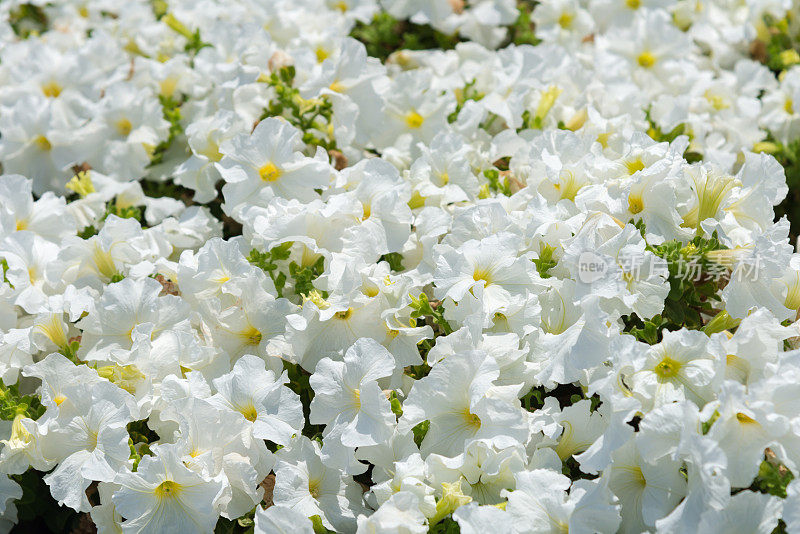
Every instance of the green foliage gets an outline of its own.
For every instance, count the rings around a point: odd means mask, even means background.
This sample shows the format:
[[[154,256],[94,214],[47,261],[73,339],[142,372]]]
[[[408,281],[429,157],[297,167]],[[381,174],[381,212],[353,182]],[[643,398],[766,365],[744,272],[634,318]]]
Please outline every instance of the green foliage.
[[[720,265],[709,258],[708,252],[725,249],[714,234],[711,238],[697,237],[684,247],[678,240],[668,241],[655,247],[648,245],[648,249],[656,255],[666,260],[669,271],[670,290],[667,296],[663,316],[673,324],[691,329],[700,329],[705,325],[700,314],[715,315],[716,312],[711,305],[711,301],[718,300]],[[688,273],[687,265],[691,269]]]
[[[2,272],[2,278],[4,283],[9,283],[7,284],[11,285],[6,275],[7,272],[9,268],[7,261],[5,258],[0,258],[0,269]]]
[[[237,519],[229,519],[222,517],[220,517],[215,527],[214,532],[216,534],[250,534],[254,532],[254,517],[256,509],[255,506],[252,510],[243,516]]]
[[[143,456],[148,455],[152,456],[153,454],[149,446],[150,443],[157,442],[160,438],[158,434],[148,427],[146,418],[145,420],[133,421],[126,426],[129,436],[129,447],[131,452],[130,457],[134,462],[132,469],[135,473]]]
[[[683,123],[678,125],[670,131],[666,132],[662,131],[660,127],[652,120],[650,113],[650,109],[646,109],[646,119],[649,125],[647,133],[651,138],[658,142],[667,142],[672,143],[678,136],[685,135],[691,140],[693,136],[691,131],[687,129],[687,125]],[[687,162],[692,163],[703,160],[702,154],[690,151],[688,147],[683,155]]]
[[[70,508],[60,505],[52,498],[49,488],[43,479],[45,473],[30,469],[23,474],[10,476],[22,487],[23,496],[15,502],[17,510],[18,522],[15,528],[15,532],[60,532],[64,533],[76,531],[80,518],[79,514]]]
[[[510,42],[516,45],[525,45],[523,44],[535,45],[540,43],[540,39],[535,36],[535,25],[531,19],[531,14],[537,2],[533,0],[520,0],[517,7],[519,14],[518,18],[509,29],[510,37]]]
[[[312,527],[315,534],[334,534],[334,531],[327,529],[323,524],[320,515],[314,515],[309,517],[312,523]]]
[[[284,360],[283,365],[288,374],[289,382],[287,386],[299,396],[301,401],[304,417],[306,422],[302,434],[311,439],[321,435],[324,425],[313,425],[309,423],[310,411],[310,404],[314,397],[314,392],[310,384],[310,374],[299,365]]]
[[[75,364],[79,364],[80,362],[77,356],[78,349],[80,348],[80,341],[73,339],[75,340],[68,341],[67,345],[63,347],[59,347],[61,353]]]
[[[711,238],[696,237],[686,245],[677,240],[667,241],[657,246],[647,245],[647,250],[666,261],[669,275],[668,280],[670,287],[662,313],[644,321],[635,314],[623,317],[626,332],[649,344],[654,344],[660,341],[663,330],[677,330],[684,328],[698,330],[703,328],[705,324],[703,316],[717,316],[721,312],[713,307],[712,303],[719,300],[720,283],[727,269],[715,261],[709,254],[726,248],[719,241],[715,233]],[[636,224],[644,236],[644,224],[640,222]],[[735,324],[725,322],[724,327],[734,327]],[[721,316],[715,327],[723,320]]]
[[[534,411],[540,409],[544,404],[544,400],[546,392],[542,386],[532,388],[526,395],[522,397],[521,402],[524,409],[528,411]]]
[[[758,473],[751,487],[753,490],[783,498],[787,497],[786,488],[794,478],[793,473],[785,466],[776,461],[773,453],[771,458],[762,461]]]
[[[320,146],[327,150],[336,150],[336,143],[332,131],[332,104],[327,97],[308,99],[302,98],[298,89],[293,87],[296,72],[294,66],[286,66],[272,73],[263,81],[275,90],[275,98],[271,98],[268,105],[261,114],[262,120],[268,117],[282,117],[303,132],[303,142],[310,146]]]
[[[171,13],[168,12],[159,19],[163,22],[170,28],[185,38],[187,42],[184,48],[185,52],[192,58],[196,55],[199,50],[212,45],[203,41],[200,35],[199,29],[192,31],[188,28]]]
[[[493,192],[502,194],[510,197],[512,193],[510,188],[510,184],[506,176],[501,178],[500,170],[494,168],[483,170],[483,174],[488,181],[488,188]]]
[[[93,236],[98,234],[98,229],[93,225],[89,225],[84,228],[76,234],[81,238],[85,240],[90,238]]]
[[[380,259],[380,261],[386,261],[389,265],[392,272],[401,272],[405,269],[402,264],[403,257],[401,253],[397,252],[391,252],[383,255]]]
[[[175,139],[185,131],[181,123],[182,114],[181,113],[181,107],[185,100],[182,96],[178,99],[171,97],[160,95],[159,100],[161,104],[163,118],[170,124],[169,129],[168,138],[160,143],[155,149],[151,158],[150,166],[162,163],[164,159],[165,154],[172,144]]]
[[[391,391],[389,398],[391,409],[396,416],[398,418],[402,416],[403,412],[402,406],[400,401],[395,391]]]
[[[278,271],[278,265],[276,262],[288,259],[293,242],[287,242],[275,247],[268,252],[263,253],[255,249],[251,250],[250,254],[247,259],[252,264],[259,268],[270,276],[274,284],[279,297],[283,296],[282,292],[286,281],[286,275]]]
[[[432,305],[426,294],[422,293],[417,297],[409,295],[412,301],[410,305],[413,310],[409,316],[413,319],[423,318],[426,322],[436,330],[438,329],[443,335],[447,335],[453,332],[452,328],[444,317],[444,308],[440,303]]]
[[[672,142],[681,135],[686,134],[686,125],[682,123],[678,125],[669,132],[663,132],[651,119],[648,111],[647,118],[649,123],[649,127],[647,132],[649,136],[658,142]]]
[[[797,237],[800,233],[800,139],[797,139],[789,145],[785,146],[772,140],[767,141],[764,145],[771,145],[771,150],[768,150],[779,162],[784,168],[786,175],[786,181],[790,192],[781,204],[776,207],[776,217],[787,216],[790,223],[790,233],[792,242],[796,242]]]
[[[558,262],[554,257],[555,248],[544,243],[540,243],[539,252],[539,257],[532,260],[536,267],[539,274],[542,278],[550,278],[549,270],[556,266]]]
[[[36,420],[44,413],[45,407],[41,405],[39,397],[35,395],[24,395],[20,393],[17,385],[6,386],[0,382],[0,419],[7,420],[12,420],[18,415],[30,418]]]
[[[457,119],[459,114],[467,101],[479,101],[486,95],[475,88],[476,80],[474,79],[465,84],[463,88],[455,90],[457,105],[455,110],[448,115],[448,123],[454,123]]]
[[[439,522],[432,526],[429,530],[429,534],[460,534],[460,528],[457,522],[453,520],[451,516],[447,516]]]
[[[48,18],[42,8],[29,2],[18,6],[10,11],[8,20],[11,27],[17,36],[26,39],[31,36],[39,35],[47,31],[49,23]]]
[[[294,290],[297,295],[308,295],[316,289],[313,284],[314,280],[320,276],[324,270],[324,257],[320,256],[314,264],[310,266],[300,266],[294,262],[289,263],[289,272],[295,283]]]
[[[135,219],[141,223],[143,221],[141,208],[134,206],[127,206],[121,207],[115,202],[113,203],[109,203],[106,207],[106,212],[102,219],[105,220],[110,215],[114,215],[121,218],[131,218]]]
[[[287,279],[287,275],[279,270],[279,262],[289,259],[293,242],[286,242],[273,248],[267,252],[261,252],[256,249],[251,250],[248,261],[268,274],[274,283],[278,296],[283,297]],[[289,276],[294,280],[294,293],[299,296],[307,296],[316,289],[312,283],[324,272],[324,257],[320,256],[313,265],[302,266],[293,261],[288,264]],[[327,297],[327,292],[319,292],[323,298]]]
[[[792,36],[789,32],[789,28],[790,24],[788,18],[778,19],[769,14],[765,14],[763,20],[767,28],[769,38],[765,45],[763,52],[765,56],[756,58],[763,61],[767,66],[771,70],[777,74],[786,69],[799,62],[798,55],[800,51],[800,36]]]
[[[661,340],[663,330],[669,326],[669,322],[667,321],[659,314],[650,319],[642,320],[635,314],[631,314],[622,318],[625,325],[625,331],[635,337],[640,341],[647,343],[651,345],[656,344]]]
[[[412,428],[414,442],[419,448],[428,431],[430,426],[430,420],[425,420],[418,424]]]
[[[407,366],[404,370],[404,374],[416,380],[420,380],[430,373],[431,367],[426,363],[419,364],[421,365]],[[430,340],[423,340],[417,347],[421,349],[420,352],[424,362],[428,350],[434,345]]]
[[[379,59],[383,62],[395,51],[402,50],[452,49],[460,40],[457,36],[444,34],[426,25],[420,25],[397,19],[385,12],[378,12],[369,23],[357,23],[350,36],[364,43],[368,54]]]

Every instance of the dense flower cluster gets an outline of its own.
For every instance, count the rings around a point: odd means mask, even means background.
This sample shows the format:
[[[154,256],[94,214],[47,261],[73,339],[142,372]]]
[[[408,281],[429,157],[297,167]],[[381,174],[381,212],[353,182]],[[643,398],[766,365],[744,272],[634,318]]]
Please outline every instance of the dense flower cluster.
[[[800,427],[800,257],[789,242],[790,222],[774,213],[788,192],[783,164],[800,137],[800,7],[796,0],[545,0],[539,3],[508,0],[67,0],[0,3],[0,418],[0,531],[21,522],[42,521],[55,530],[90,518],[100,532],[446,532],[583,533],[800,532]]]

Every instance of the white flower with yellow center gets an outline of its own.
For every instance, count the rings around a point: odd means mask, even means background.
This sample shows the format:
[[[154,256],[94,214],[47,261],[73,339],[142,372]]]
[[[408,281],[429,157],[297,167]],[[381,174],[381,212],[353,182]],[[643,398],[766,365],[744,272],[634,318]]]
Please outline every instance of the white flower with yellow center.
[[[536,273],[535,265],[526,256],[519,256],[518,252],[513,246],[506,243],[502,234],[485,238],[480,241],[472,240],[465,243],[457,249],[447,245],[440,245],[433,250],[436,257],[436,270],[434,274],[434,295],[441,300],[449,297],[456,303],[460,302],[473,287],[481,285],[483,289],[483,308],[485,313],[492,315],[510,303],[513,296],[522,295],[538,287],[536,283],[539,278]]]
[[[388,401],[377,381],[390,376],[394,370],[394,358],[385,348],[372,339],[362,338],[346,351],[343,363],[326,358],[320,361],[309,383],[316,393],[311,403],[310,423],[315,424],[326,424],[325,435],[335,434],[344,446],[351,447],[376,445],[392,437],[395,419]]]
[[[161,446],[156,456],[145,456],[139,464],[136,472],[119,472],[113,481],[121,486],[112,496],[116,511],[126,520],[121,524],[124,532],[155,533],[168,532],[191,534],[213,530],[218,518],[221,501],[224,495],[224,475],[210,477],[196,473],[183,465],[173,446]]]
[[[299,152],[303,146],[300,131],[284,120],[276,118],[268,118],[260,121],[251,134],[239,134],[219,147],[224,157],[215,165],[226,184],[223,188],[226,210],[236,217],[237,209],[247,204],[266,205],[272,197],[295,198],[307,202],[319,197],[316,189],[327,189],[330,184],[333,170],[327,162],[326,153],[312,159]]]
[[[238,359],[230,372],[213,380],[217,393],[209,400],[214,404],[231,410],[239,414],[252,425],[253,435],[260,439],[265,439],[277,444],[287,445],[293,436],[300,433],[303,427],[302,407],[298,396],[285,385],[288,381],[286,373],[277,376],[273,371],[266,369],[263,359],[252,355],[245,355]]]
[[[297,436],[290,445],[279,450],[276,454],[277,461],[274,471],[276,476],[273,498],[276,505],[287,506],[302,513],[307,517],[318,515],[326,528],[342,532],[351,532],[355,530],[357,515],[364,512],[362,490],[352,477],[344,475],[341,470],[328,467],[320,458],[320,448],[318,443],[303,436]]]
[[[544,469],[516,472],[516,490],[505,493],[509,500],[506,509],[511,515],[519,532],[525,532],[535,534],[565,534],[569,532],[616,532],[620,522],[619,504],[612,504],[612,496],[605,486],[589,480],[578,480],[571,485],[570,479],[559,473]]]
[[[526,442],[529,432],[524,412],[519,405],[515,391],[493,385],[501,374],[497,362],[484,351],[470,351],[452,354],[435,365],[428,376],[414,383],[407,399],[403,404],[403,414],[399,421],[398,428],[402,433],[425,421],[430,421],[429,429],[421,444],[421,452],[424,458],[431,453],[452,456],[462,453],[463,447],[473,440],[478,439],[502,448]]]
[[[604,471],[603,476],[607,479],[609,488],[620,501],[622,508],[622,523],[619,532],[628,533],[640,533],[653,528],[656,521],[670,513],[686,493],[686,483],[680,471],[681,462],[664,457],[651,464],[641,458],[635,440],[630,440],[612,454],[612,463]]]
[[[711,340],[702,332],[683,329],[675,332],[665,331],[661,343],[652,346],[645,360],[639,363],[640,367],[631,375],[632,391],[651,407],[657,407],[667,403],[688,399],[701,407],[713,397],[714,384],[719,383],[723,377],[725,362],[722,348],[717,341]]]
[[[50,487],[51,494],[58,502],[78,511],[89,512],[90,504],[85,493],[92,481],[112,482],[118,472],[129,467],[130,448],[128,444],[129,437],[126,425],[134,420],[135,404],[129,394],[107,381],[96,382],[90,389],[80,385],[71,385],[65,396],[71,399],[70,409],[60,409],[41,441],[42,451],[48,457],[58,461],[56,469],[43,478]]]

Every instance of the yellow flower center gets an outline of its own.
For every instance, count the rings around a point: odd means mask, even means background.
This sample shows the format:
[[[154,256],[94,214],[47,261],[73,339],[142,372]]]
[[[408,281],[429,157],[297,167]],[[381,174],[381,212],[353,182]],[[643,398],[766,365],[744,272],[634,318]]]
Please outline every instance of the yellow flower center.
[[[376,286],[367,286],[362,289],[363,294],[371,298],[377,296],[379,293],[379,288]]]
[[[163,80],[159,83],[160,95],[167,97],[171,97],[175,92],[177,88],[178,82],[178,77],[168,77]]]
[[[736,413],[736,418],[739,423],[748,425],[759,424],[756,420],[741,412]]]
[[[120,118],[115,124],[116,129],[120,136],[127,137],[131,132],[133,127],[131,121],[126,118]]]
[[[416,129],[420,128],[424,122],[425,119],[418,113],[415,111],[411,111],[405,116],[405,120],[406,124],[409,128]]]
[[[52,148],[52,146],[48,139],[43,135],[38,135],[40,136],[35,137],[33,141],[41,151],[50,151]]]
[[[351,316],[353,311],[352,308],[348,308],[348,309],[344,311],[338,312],[335,315],[336,318],[343,320],[348,320]]]
[[[631,193],[628,198],[629,202],[628,209],[632,214],[637,214],[643,211],[644,207],[642,196],[638,194]]]
[[[346,2],[340,0],[334,4],[334,7],[343,13],[347,11],[348,10],[348,6]]]
[[[794,103],[792,98],[787,98],[784,104],[784,109],[787,114],[793,115],[794,113]]]
[[[411,198],[408,202],[409,208],[413,210],[425,206],[425,198],[416,189],[412,194]]]
[[[561,199],[565,199],[573,201],[579,191],[584,185],[577,179],[572,171],[568,170],[562,170],[559,176],[558,182],[553,185],[554,189],[559,193]]]
[[[663,379],[675,378],[680,372],[682,365],[681,363],[667,356],[665,356],[661,362],[656,365],[654,371],[656,375]]]
[[[574,20],[574,15],[567,12],[565,12],[560,15],[558,22],[559,26],[564,29],[568,29],[571,27]]]
[[[704,95],[707,100],[716,111],[719,111],[730,107],[726,100],[723,96],[719,95],[712,94],[710,91],[706,91]]]
[[[47,320],[37,325],[37,329],[59,348],[66,346],[68,342],[66,332],[62,322],[57,314],[51,314]]]
[[[16,221],[15,229],[18,231],[25,230],[27,227],[28,223],[25,219],[21,219]]]
[[[61,93],[63,89],[61,85],[54,81],[49,81],[41,86],[42,91],[45,96],[50,98],[54,98],[58,97]]]
[[[645,68],[649,68],[653,67],[657,60],[654,54],[648,51],[644,51],[637,58],[637,62],[641,67]]]
[[[314,479],[309,479],[308,488],[310,494],[313,498],[318,499],[320,494],[321,486],[321,481]]]
[[[111,279],[117,272],[117,270],[110,252],[103,250],[96,242],[92,254],[92,258],[98,272],[106,278]]]
[[[631,160],[627,160],[624,164],[629,175],[632,175],[639,171],[644,170],[645,166],[640,156],[636,158]]]
[[[472,430],[477,431],[481,426],[481,419],[476,415],[470,412],[469,408],[465,408],[462,414],[462,416],[467,427],[471,428]]]
[[[159,485],[155,490],[156,496],[160,498],[173,498],[177,496],[180,492],[181,487],[180,484],[170,480],[166,480]]]
[[[694,184],[694,189],[697,199],[697,205],[684,216],[682,227],[691,228],[699,228],[699,224],[703,221],[708,218],[714,217],[728,194],[738,183],[736,179],[729,175],[709,172],[704,181],[693,178]]]
[[[640,8],[641,6],[641,0],[625,0],[625,4],[628,8],[632,10],[636,10]]]
[[[19,414],[14,417],[12,424],[12,432],[8,441],[17,444],[28,444],[34,436],[24,427],[23,420],[27,418],[22,414]]]
[[[207,145],[204,149],[199,152],[199,154],[204,156],[210,161],[217,162],[221,160],[223,156],[219,149],[219,145],[215,142],[209,140]]]
[[[260,344],[262,340],[262,333],[250,324],[247,328],[240,332],[240,336],[247,345],[256,346]]]
[[[544,90],[537,105],[535,113],[534,127],[540,129],[541,129],[541,125],[553,107],[558,98],[563,91],[562,89],[555,85],[553,85]]]
[[[258,415],[256,408],[252,403],[243,407],[239,408],[239,411],[248,421],[253,422],[257,419]]]
[[[334,92],[338,93],[342,93],[345,91],[345,87],[339,81],[335,81],[330,84],[329,89]]]
[[[787,289],[788,289],[784,304],[788,309],[797,310],[800,306],[800,273],[795,272],[794,279],[791,284],[787,284]]]
[[[268,162],[260,168],[259,168],[258,172],[261,179],[266,182],[274,182],[278,180],[282,175],[282,171],[272,162]]]
[[[483,280],[487,286],[491,283],[491,273],[488,269],[480,267],[476,267],[473,274],[473,280],[477,282]]]

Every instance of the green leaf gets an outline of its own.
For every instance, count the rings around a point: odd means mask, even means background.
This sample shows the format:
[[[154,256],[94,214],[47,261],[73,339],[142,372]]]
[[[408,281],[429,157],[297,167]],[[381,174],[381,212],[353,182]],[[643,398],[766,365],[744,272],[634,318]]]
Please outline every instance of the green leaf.
[[[430,421],[426,420],[413,427],[412,430],[414,438],[414,441],[417,447],[421,447],[421,444],[425,437],[429,429],[430,425]]]
[[[389,264],[391,271],[396,272],[401,272],[405,270],[402,264],[403,257],[401,253],[395,252],[383,254],[379,261],[385,261]]]

